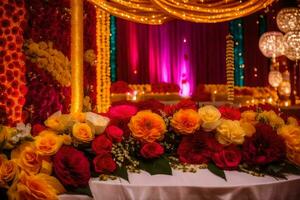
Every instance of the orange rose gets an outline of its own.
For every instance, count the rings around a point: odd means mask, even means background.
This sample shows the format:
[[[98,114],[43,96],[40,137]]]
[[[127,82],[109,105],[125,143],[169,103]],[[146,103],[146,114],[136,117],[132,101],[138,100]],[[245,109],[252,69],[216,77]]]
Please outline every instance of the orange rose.
[[[39,135],[35,137],[35,139],[34,143],[38,154],[42,156],[50,156],[55,154],[63,144],[63,138],[55,133],[55,132],[47,130],[43,130]]]
[[[176,132],[185,135],[193,134],[196,130],[198,130],[201,124],[201,120],[200,116],[195,110],[191,109],[180,109],[179,111],[174,114],[172,119],[171,120],[171,125],[175,131]]]
[[[282,136],[283,137],[288,148],[296,151],[300,152],[300,129],[298,126],[292,125],[285,125],[283,126],[277,130],[278,135]]]
[[[94,138],[94,134],[91,127],[86,123],[79,123],[79,122],[74,124],[72,133],[75,139],[76,138],[78,141],[83,142],[87,142],[85,143],[92,141]]]
[[[3,181],[7,183],[12,180],[15,176],[17,171],[17,167],[16,163],[12,160],[8,160],[4,162],[3,163],[0,168],[0,181]]]
[[[45,174],[29,175],[23,172],[21,172],[18,181],[14,182],[13,184],[7,192],[9,199],[23,200],[58,200],[57,194],[59,194],[65,192],[64,188],[59,181],[55,178]]]
[[[16,163],[24,170],[29,173],[36,174],[40,171],[41,165],[41,160],[33,143],[32,143],[26,142],[28,143],[24,143],[19,146],[11,152],[11,158],[14,159],[15,159]]]
[[[240,121],[240,125],[245,132],[246,136],[251,137],[256,131],[255,127],[250,123],[248,122],[244,122]]]
[[[159,115],[150,111],[146,110],[145,111],[141,111],[136,114],[136,115],[132,117],[128,125],[132,133],[132,136],[142,141],[149,142],[153,142],[156,140],[162,139],[166,130],[166,126],[164,121],[162,117]]]

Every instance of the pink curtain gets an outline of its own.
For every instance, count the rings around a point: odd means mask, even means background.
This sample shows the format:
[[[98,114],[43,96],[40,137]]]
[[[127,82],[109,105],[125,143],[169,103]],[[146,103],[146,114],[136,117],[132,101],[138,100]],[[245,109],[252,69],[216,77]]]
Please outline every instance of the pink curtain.
[[[156,26],[144,25],[126,21],[121,19],[117,19],[117,63],[118,69],[117,74],[118,80],[123,80],[132,83],[149,83],[168,82],[177,83],[181,88],[184,94],[190,94],[199,83],[226,83],[226,78],[225,56],[226,40],[225,38],[228,33],[228,27],[227,23],[213,24],[198,24],[175,20],[160,26]]]

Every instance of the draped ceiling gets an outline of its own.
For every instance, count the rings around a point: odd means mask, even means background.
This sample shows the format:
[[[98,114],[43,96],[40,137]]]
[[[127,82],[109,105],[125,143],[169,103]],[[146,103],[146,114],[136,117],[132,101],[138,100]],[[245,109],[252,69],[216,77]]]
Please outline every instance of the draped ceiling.
[[[222,22],[246,16],[259,10],[265,8],[276,0],[88,0],[91,2],[115,16],[131,21],[146,24],[162,24],[165,22],[175,18],[187,21],[202,23],[211,23]]]

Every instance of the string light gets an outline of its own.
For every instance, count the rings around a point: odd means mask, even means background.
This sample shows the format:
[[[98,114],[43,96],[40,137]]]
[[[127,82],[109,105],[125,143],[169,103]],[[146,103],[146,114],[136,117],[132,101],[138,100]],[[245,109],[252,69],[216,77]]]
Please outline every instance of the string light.
[[[110,105],[110,48],[110,17],[108,13],[104,11],[97,7],[96,12],[96,35],[97,53],[96,74],[97,84],[96,88],[97,94],[97,111],[100,113],[106,112]]]
[[[228,101],[233,101],[234,99],[234,45],[233,36],[229,34],[229,35],[226,36],[226,70],[227,88],[227,97]]]
[[[104,0],[88,0],[92,3],[113,15],[131,21],[139,23],[149,24],[154,25],[158,25],[170,20],[171,18],[163,12],[161,11],[154,5],[148,0],[143,1],[129,0],[110,0],[112,1]]]
[[[226,21],[242,17],[248,15],[266,7],[271,4],[274,0],[247,0],[243,1],[239,0],[232,0],[228,1],[220,0],[210,1],[206,2],[202,0],[200,4],[198,2],[186,0],[136,0],[88,0],[90,1],[108,12],[121,18],[140,23],[151,24],[161,24],[173,18],[179,18],[188,21],[202,23],[213,23]]]
[[[193,1],[184,2],[180,0],[152,0],[160,9],[166,12],[171,16],[189,21],[195,22],[208,23],[213,23],[226,21],[242,17],[250,14],[265,7],[273,2],[275,0],[251,0],[240,2],[242,1],[236,0],[229,1],[219,0],[213,1],[213,3],[203,2],[199,4]]]

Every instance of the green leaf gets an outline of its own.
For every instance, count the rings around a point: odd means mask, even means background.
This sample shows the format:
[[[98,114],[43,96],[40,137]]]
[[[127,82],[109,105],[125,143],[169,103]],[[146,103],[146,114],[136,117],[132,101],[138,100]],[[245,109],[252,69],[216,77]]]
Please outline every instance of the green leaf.
[[[152,175],[161,174],[172,175],[172,170],[170,166],[169,161],[168,159],[164,157],[160,157],[160,158],[148,160],[141,160],[140,163],[140,167],[141,169],[146,171]]]
[[[118,176],[116,177],[120,177],[128,181],[129,182],[127,169],[126,168],[125,166],[121,166],[120,168],[119,165],[115,171],[114,171],[113,175]]]
[[[270,164],[267,169],[268,172],[274,173],[278,173],[282,170],[283,166],[279,164]]]
[[[300,168],[290,163],[285,163],[285,165],[282,170],[284,173],[288,173],[293,174],[300,175]]]
[[[89,187],[90,186],[86,186],[86,187],[77,188],[69,189],[68,190],[67,194],[76,194],[87,195],[91,197],[93,197],[92,193]]]
[[[208,166],[208,170],[214,174],[222,178],[226,181],[227,181],[224,171],[216,166],[215,164],[211,163],[209,163]]]

